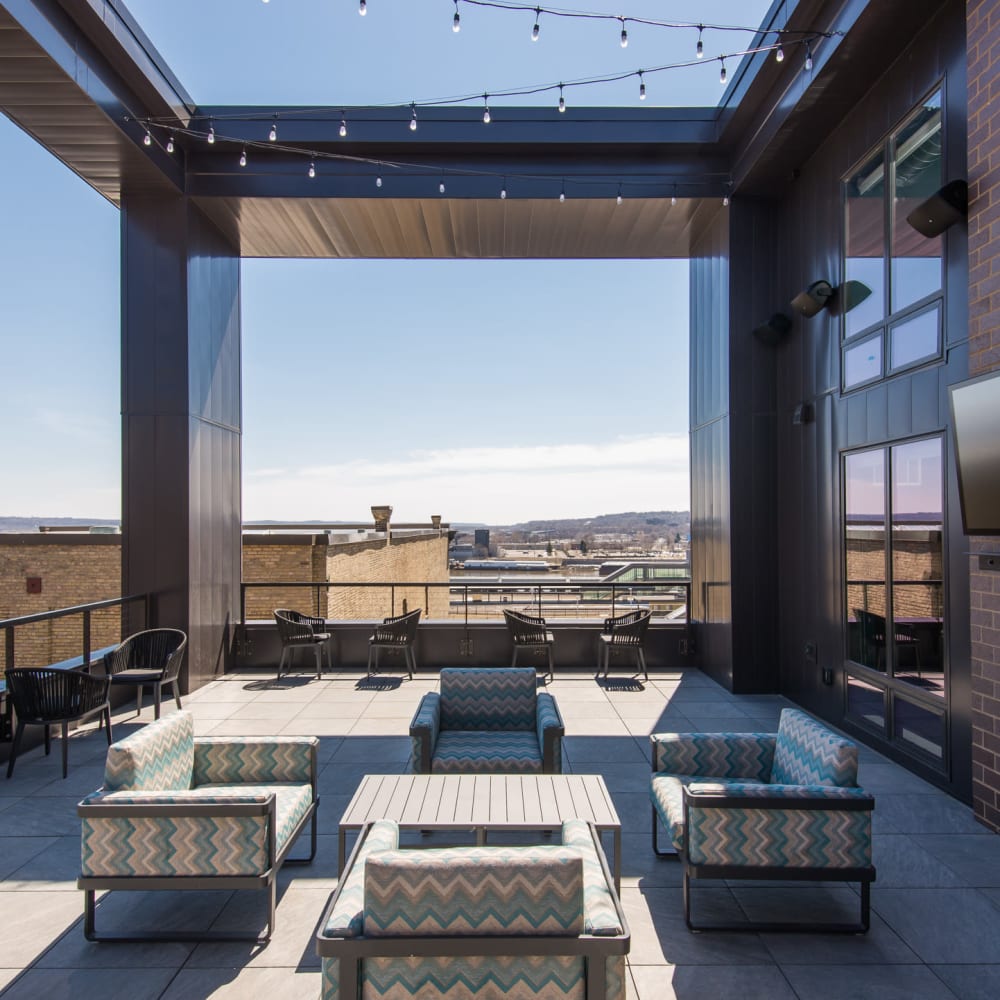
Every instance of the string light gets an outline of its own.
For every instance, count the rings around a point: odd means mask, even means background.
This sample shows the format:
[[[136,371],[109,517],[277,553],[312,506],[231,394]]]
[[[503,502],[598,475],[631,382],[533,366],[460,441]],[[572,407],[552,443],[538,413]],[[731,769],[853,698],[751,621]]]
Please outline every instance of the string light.
[[[143,144],[148,147],[152,145],[152,139],[150,131],[147,129],[143,138]]]
[[[207,137],[207,141],[210,145],[215,143],[215,133],[214,126],[210,121],[210,125]]]
[[[804,70],[807,72],[811,72],[813,68],[813,60],[811,48],[811,42],[807,41],[806,44],[806,56],[804,66]]]
[[[415,132],[417,129],[417,112],[415,103],[411,103],[411,119],[409,123],[409,128],[411,132]]]
[[[314,162],[310,162],[308,173],[309,178],[312,179],[316,177],[316,170]]]
[[[365,16],[367,12],[367,7],[366,0],[359,0],[359,15]]]
[[[488,102],[488,94],[484,93],[483,97],[484,103],[483,123],[488,125],[491,121],[491,116],[489,107]]]
[[[639,100],[646,100],[646,88],[643,77],[643,70],[639,70],[638,73],[640,82],[639,89]]]
[[[723,198],[723,207],[728,207],[730,204],[730,199],[731,181],[726,181],[726,191]]]
[[[704,55],[704,49],[702,37],[704,27],[701,25],[698,26],[698,38],[696,46],[696,59],[702,59]]]
[[[676,182],[673,187],[673,190],[671,198],[671,205],[672,207],[676,206],[677,202],[677,187]]]
[[[566,201],[565,186],[565,182],[563,180],[561,190],[559,195],[559,199],[560,203],[564,203]]]
[[[272,124],[268,136],[268,140],[271,142],[276,142],[277,136],[276,119]]]
[[[616,200],[616,205],[620,206],[623,202],[622,187],[619,183],[618,190]]]
[[[775,60],[779,63],[783,62],[785,57],[783,49],[781,46],[779,41],[778,47],[775,51]]]
[[[375,183],[377,188],[381,188],[383,184],[382,178],[380,173],[377,174]],[[381,164],[378,165],[381,167]]]
[[[440,194],[444,195],[446,190],[446,186],[443,177],[440,181],[438,189]]]
[[[499,194],[501,200],[506,200],[507,196],[506,177],[504,177],[502,186],[500,190],[500,196]]]
[[[540,17],[542,12],[540,8],[535,8],[535,22],[532,29],[531,35],[531,39],[533,42],[537,42],[539,38],[540,28]]]
[[[174,139],[174,135],[170,133],[166,146],[166,151],[168,154],[172,154],[175,148]]]
[[[727,78],[727,74],[724,57],[720,57],[721,62],[720,79],[720,84],[726,84]]]
[[[241,153],[240,157],[239,162],[240,167],[246,167],[247,161],[246,149],[244,148]]]
[[[563,92],[564,85],[561,83],[557,86],[559,86],[559,93],[558,110],[560,113],[564,113],[566,109],[566,104]]]
[[[620,45],[624,50],[628,45],[628,36],[626,26],[626,18],[620,18],[622,27],[621,30],[620,41]]]
[[[346,119],[342,117],[340,124],[339,131],[339,136],[344,139],[348,134]]]
[[[452,27],[453,32],[458,33],[460,30],[460,15],[458,7],[459,0],[454,0],[455,6],[455,10]]]

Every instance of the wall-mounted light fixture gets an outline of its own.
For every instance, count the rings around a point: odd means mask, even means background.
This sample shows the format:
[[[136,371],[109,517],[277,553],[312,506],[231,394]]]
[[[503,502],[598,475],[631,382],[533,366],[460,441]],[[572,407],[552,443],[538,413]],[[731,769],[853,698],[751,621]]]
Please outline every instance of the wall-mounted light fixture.
[[[872,293],[872,289],[861,281],[848,280],[838,289],[841,311],[846,314],[867,299]]]
[[[791,320],[782,313],[774,313],[769,320],[755,328],[752,332],[757,339],[768,346],[776,346],[791,328]]]
[[[963,180],[954,180],[942,187],[933,195],[921,203],[907,215],[907,221],[910,226],[923,236],[930,238],[939,236],[952,225],[966,218],[968,210],[968,192],[967,183]]]
[[[805,317],[812,318],[828,305],[835,292],[835,288],[827,280],[817,280],[793,298],[790,304],[792,308]]]

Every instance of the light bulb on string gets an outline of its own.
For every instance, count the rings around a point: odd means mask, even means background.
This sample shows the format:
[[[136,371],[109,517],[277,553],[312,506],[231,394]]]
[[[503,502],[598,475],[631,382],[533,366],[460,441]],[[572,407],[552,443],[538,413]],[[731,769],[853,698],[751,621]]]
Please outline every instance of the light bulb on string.
[[[308,172],[308,176],[311,180],[316,177],[316,170],[314,162],[310,162]]]
[[[728,207],[730,204],[730,194],[731,182],[727,182],[726,187],[726,191],[723,198],[723,207]]]
[[[359,0],[359,15],[365,16],[367,12],[367,7],[366,0]]]
[[[439,188],[438,188],[440,195],[444,195],[446,191],[446,187],[443,177],[439,184]]]
[[[775,51],[775,60],[779,63],[783,62],[785,57],[782,45],[779,36],[779,43],[777,48]]]
[[[381,175],[377,175],[375,183],[377,188],[381,188],[383,184],[383,181]]]
[[[566,109],[566,104],[564,96],[563,89],[564,85],[561,82],[559,85],[559,95],[558,110],[560,113],[564,113]]]
[[[152,145],[152,139],[150,131],[147,129],[143,138],[143,144],[148,147]]]
[[[339,136],[344,139],[348,133],[347,123],[345,118],[342,118],[340,123],[339,130]]]
[[[638,73],[640,83],[639,86],[639,100],[644,101],[646,98],[646,88],[643,77],[643,70],[639,70]]]
[[[207,136],[207,141],[210,145],[215,143],[215,134],[214,125],[210,124],[209,130]]]
[[[276,121],[272,123],[270,130],[268,134],[268,139],[270,142],[274,142],[277,140],[277,136]]]
[[[166,146],[166,153],[171,154],[175,151],[174,137],[172,133],[168,139]]]
[[[628,45],[628,37],[626,25],[626,20],[624,17],[620,19],[622,26],[620,38],[620,44],[621,48],[626,48]]]
[[[804,70],[807,72],[811,72],[813,68],[813,60],[811,48],[811,42],[806,42],[806,56],[804,66]]]
[[[460,30],[460,14],[458,8],[458,4],[459,0],[454,0],[455,4],[455,10],[452,27],[453,32],[458,33]]]
[[[488,103],[488,93],[483,95],[484,104],[483,123],[488,125],[491,121],[491,115]]]
[[[620,206],[623,202],[622,187],[619,183],[616,200],[616,205]]]
[[[540,28],[540,22],[541,8],[535,8],[535,20],[531,34],[531,39],[533,42],[537,42],[539,38]]]
[[[677,185],[675,184],[673,188],[671,199],[671,207],[676,206],[677,202]]]
[[[246,167],[247,163],[247,157],[245,147],[241,153],[240,157],[239,162],[240,167]]]
[[[501,200],[506,200],[507,196],[506,181],[505,177],[503,181],[503,185],[501,188],[499,196]]]
[[[564,203],[566,200],[565,187],[565,182],[563,181],[560,193],[559,198],[560,203]]]
[[[727,72],[724,57],[721,57],[720,84],[726,85],[727,80]]]
[[[698,32],[698,38],[696,46],[696,58],[702,59],[704,55],[704,48],[702,38],[703,26],[699,25]]]
[[[417,129],[417,112],[415,103],[411,103],[411,119],[409,123],[409,127],[410,131],[415,132]]]

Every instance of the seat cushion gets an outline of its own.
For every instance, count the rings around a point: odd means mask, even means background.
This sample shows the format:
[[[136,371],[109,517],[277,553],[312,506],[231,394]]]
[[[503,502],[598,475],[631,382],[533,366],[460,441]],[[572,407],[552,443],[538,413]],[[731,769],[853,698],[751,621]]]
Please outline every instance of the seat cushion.
[[[156,670],[141,668],[129,668],[112,675],[112,684],[133,684],[150,683],[158,681],[163,677],[163,670]]]
[[[294,783],[227,783],[199,785],[188,794],[211,798],[218,795],[220,802],[227,795],[266,795],[273,791],[276,796],[276,846],[278,853],[282,850],[298,823],[306,813],[312,801],[312,784]]]
[[[431,771],[435,773],[487,773],[510,772],[542,773],[542,758],[536,733],[532,731],[526,732],[449,731],[441,730],[431,759]]]
[[[440,671],[441,723],[442,730],[533,730],[536,724],[536,674],[532,668],[445,668]]]
[[[764,783],[745,779],[730,780],[704,776],[676,775],[657,773],[652,776],[650,788],[650,796],[654,807],[660,820],[669,833],[674,848],[679,852],[683,850],[684,840],[683,787],[698,783],[709,783],[714,786],[745,785],[751,784],[760,785]]]
[[[822,785],[844,787],[853,787],[857,785],[858,752],[856,744],[832,731],[798,709],[784,709],[781,714],[770,781],[775,784],[792,785]]]

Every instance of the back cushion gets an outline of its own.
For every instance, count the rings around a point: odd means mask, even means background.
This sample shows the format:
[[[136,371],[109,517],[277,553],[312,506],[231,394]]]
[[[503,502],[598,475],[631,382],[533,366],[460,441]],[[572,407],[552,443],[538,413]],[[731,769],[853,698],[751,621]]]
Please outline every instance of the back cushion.
[[[107,753],[104,786],[107,791],[175,791],[191,789],[194,757],[193,716],[187,711],[178,711],[146,725],[135,733],[109,747]]]
[[[445,668],[440,671],[441,716],[441,728],[456,730],[534,730],[536,723],[536,671],[532,668]]]
[[[857,746],[851,741],[836,734],[801,711],[793,709],[784,709],[781,714],[770,780],[771,784],[818,785],[853,787],[857,782],[858,754]]]
[[[537,847],[494,847],[373,852],[365,861],[364,894],[364,935],[369,936],[580,935],[584,929],[583,890],[583,862],[579,851],[559,846]]]

